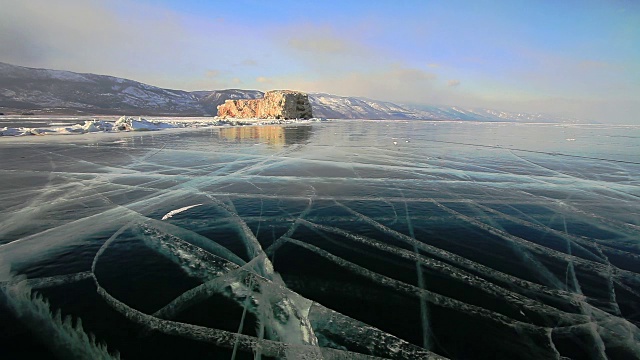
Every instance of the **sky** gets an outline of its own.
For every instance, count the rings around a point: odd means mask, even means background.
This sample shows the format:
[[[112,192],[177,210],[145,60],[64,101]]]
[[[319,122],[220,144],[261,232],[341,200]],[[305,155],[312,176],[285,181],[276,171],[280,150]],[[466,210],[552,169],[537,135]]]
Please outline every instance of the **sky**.
[[[508,111],[546,113],[604,122],[640,124],[640,0],[543,0],[465,1],[449,0],[361,1],[135,0],[0,0],[0,61],[23,66],[95,73],[127,78],[157,86],[185,90],[210,90],[230,88],[267,90],[288,89],[364,97],[407,104],[444,105],[491,108]]]

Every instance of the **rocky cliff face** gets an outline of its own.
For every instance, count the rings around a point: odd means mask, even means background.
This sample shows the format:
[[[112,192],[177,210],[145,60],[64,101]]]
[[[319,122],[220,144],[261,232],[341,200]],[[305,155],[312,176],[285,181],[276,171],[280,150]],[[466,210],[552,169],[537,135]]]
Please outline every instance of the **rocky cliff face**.
[[[311,105],[307,94],[300,92],[285,90],[275,90],[266,92],[263,99],[239,100],[228,100],[223,104],[218,106],[218,116],[224,118],[230,117],[235,118],[253,118],[276,119],[293,119],[295,118],[304,119],[313,117]]]

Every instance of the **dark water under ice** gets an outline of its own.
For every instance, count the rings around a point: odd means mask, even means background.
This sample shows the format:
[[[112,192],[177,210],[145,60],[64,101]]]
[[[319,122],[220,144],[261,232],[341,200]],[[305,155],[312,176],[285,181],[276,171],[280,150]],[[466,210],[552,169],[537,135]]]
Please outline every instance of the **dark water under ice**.
[[[640,126],[387,121],[340,121],[313,124],[57,137],[43,142],[41,138],[0,139],[0,358],[95,358],[118,351],[123,359],[221,358],[379,358],[522,359],[640,359]],[[93,333],[101,347],[82,335]],[[61,310],[61,320],[50,314]]]

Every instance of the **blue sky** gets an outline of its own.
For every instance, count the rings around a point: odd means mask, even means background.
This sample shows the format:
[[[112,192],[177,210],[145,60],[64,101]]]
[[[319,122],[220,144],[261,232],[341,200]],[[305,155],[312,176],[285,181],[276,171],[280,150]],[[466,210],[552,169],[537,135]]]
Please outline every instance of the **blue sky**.
[[[227,88],[268,89],[285,88],[373,98],[404,103],[485,107],[524,112],[546,112],[607,122],[640,123],[640,2],[631,0],[573,1],[272,1],[209,1],[57,0],[0,0],[0,61],[19,65],[98,73],[129,78],[158,86],[188,90],[207,90]]]

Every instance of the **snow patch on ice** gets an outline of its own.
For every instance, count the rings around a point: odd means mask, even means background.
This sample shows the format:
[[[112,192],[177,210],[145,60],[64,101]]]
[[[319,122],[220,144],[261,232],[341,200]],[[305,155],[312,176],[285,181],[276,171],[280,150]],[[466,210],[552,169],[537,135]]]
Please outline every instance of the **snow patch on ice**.
[[[170,218],[177,214],[185,211],[195,207],[203,205],[202,203],[188,206],[173,210],[164,215],[161,220],[165,220]]]
[[[152,122],[141,117],[136,118],[132,117],[123,116],[116,121],[115,126],[118,130],[131,131],[150,131],[177,127],[173,124],[160,122]]]

